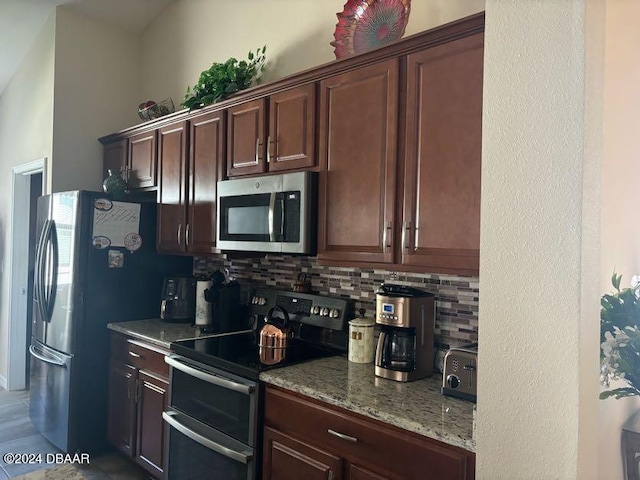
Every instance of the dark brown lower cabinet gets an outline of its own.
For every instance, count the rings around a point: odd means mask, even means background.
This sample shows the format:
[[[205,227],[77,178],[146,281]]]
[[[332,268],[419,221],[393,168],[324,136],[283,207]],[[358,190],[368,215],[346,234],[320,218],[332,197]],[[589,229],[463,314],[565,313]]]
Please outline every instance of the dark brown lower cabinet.
[[[268,385],[265,394],[265,428],[263,450],[263,480],[321,479],[330,480],[473,480],[475,476],[475,456],[472,452],[412,433],[296,393]]]
[[[303,478],[307,480],[338,480],[342,478],[342,459],[336,456],[270,428],[264,427],[264,471],[263,480],[271,479],[286,480],[298,480]]]
[[[154,477],[160,479],[164,478],[165,446],[166,427],[162,418],[162,413],[166,408],[168,400],[168,367],[164,362],[164,355],[168,353],[159,348],[114,332],[111,337],[111,354],[109,378],[108,441],[126,455],[130,457]]]

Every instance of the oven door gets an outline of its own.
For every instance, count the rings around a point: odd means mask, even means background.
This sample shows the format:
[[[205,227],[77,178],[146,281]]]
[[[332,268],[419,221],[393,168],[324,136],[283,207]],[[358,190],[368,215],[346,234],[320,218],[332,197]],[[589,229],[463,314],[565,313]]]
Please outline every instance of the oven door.
[[[259,387],[258,383],[175,354],[164,358],[170,366],[170,390],[169,405],[175,410],[185,414],[230,437],[251,447],[255,447],[257,442]]]
[[[163,418],[169,427],[168,442],[168,450],[166,470],[168,480],[198,480],[208,478],[218,478],[228,480],[255,480],[255,450],[182,413],[170,408],[163,414]]]

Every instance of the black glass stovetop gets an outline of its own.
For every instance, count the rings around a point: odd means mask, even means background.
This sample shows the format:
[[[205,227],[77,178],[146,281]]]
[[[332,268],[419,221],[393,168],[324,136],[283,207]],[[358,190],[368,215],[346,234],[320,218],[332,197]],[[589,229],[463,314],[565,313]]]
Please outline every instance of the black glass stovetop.
[[[315,359],[344,354],[342,350],[297,339],[292,339],[284,352],[284,358],[277,363],[272,363],[271,353],[258,347],[257,332],[248,332],[214,337],[178,341],[171,343],[171,350],[175,353],[210,366],[222,369],[249,379],[257,380],[260,372],[275,368],[279,368]]]

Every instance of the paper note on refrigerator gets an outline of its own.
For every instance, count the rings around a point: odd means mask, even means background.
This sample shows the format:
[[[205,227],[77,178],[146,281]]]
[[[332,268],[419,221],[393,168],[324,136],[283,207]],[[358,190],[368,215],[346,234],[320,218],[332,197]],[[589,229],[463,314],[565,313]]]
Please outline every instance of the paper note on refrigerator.
[[[119,247],[130,247],[130,238],[139,238],[140,210],[140,204],[112,201],[104,198],[94,200],[93,231],[93,244],[96,248]]]

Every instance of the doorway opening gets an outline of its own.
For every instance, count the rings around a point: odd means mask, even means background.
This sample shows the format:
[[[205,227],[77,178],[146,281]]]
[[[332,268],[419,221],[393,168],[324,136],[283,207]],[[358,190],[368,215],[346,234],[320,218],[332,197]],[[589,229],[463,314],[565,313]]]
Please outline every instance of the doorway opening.
[[[9,338],[7,352],[8,375],[4,387],[8,390],[22,390],[28,387],[29,367],[29,349],[31,334],[31,317],[33,281],[33,274],[35,259],[37,198],[46,192],[46,157],[33,162],[13,167],[12,202],[10,224],[11,238],[9,249],[9,266],[8,277],[12,283],[9,295]]]

